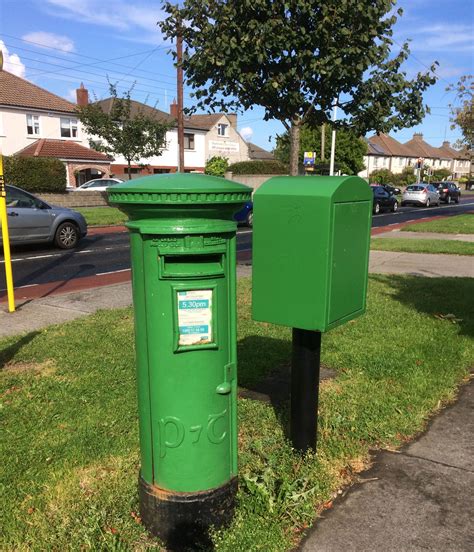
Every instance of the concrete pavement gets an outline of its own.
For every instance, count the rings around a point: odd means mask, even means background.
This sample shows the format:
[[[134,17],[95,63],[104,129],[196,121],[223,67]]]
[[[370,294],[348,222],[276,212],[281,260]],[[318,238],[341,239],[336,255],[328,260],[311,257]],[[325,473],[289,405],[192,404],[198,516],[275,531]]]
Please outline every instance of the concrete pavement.
[[[396,229],[390,231],[379,233],[374,237],[379,238],[397,238],[408,239],[431,240],[442,240],[457,241],[474,242],[474,234],[452,234],[428,232],[417,232],[401,231],[400,229]]]
[[[373,468],[361,474],[359,480],[330,510],[325,512],[306,537],[299,549],[303,552],[422,552],[471,552],[474,548],[474,526],[471,519],[474,508],[474,418],[474,385],[472,381],[462,389],[457,402],[435,418],[428,430],[421,438],[397,452],[384,451],[376,455]]]

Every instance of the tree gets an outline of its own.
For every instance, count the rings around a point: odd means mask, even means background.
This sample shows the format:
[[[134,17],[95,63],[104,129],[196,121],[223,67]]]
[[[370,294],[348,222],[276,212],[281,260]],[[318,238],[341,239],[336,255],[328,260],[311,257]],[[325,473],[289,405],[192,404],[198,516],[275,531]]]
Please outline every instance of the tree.
[[[161,155],[162,151],[166,144],[166,132],[170,129],[171,125],[153,118],[145,114],[141,108],[132,111],[131,90],[125,93],[123,97],[118,97],[116,87],[110,83],[110,92],[112,99],[112,106],[109,113],[104,112],[99,103],[95,102],[84,106],[78,106],[78,116],[87,133],[100,139],[90,140],[90,146],[96,150],[111,155],[121,155],[126,159],[128,166],[128,175],[131,180],[131,162],[138,163],[143,159]]]
[[[433,174],[431,178],[432,181],[441,181],[446,179],[450,177],[452,173],[451,170],[444,168],[433,169]]]
[[[218,156],[214,156],[206,161],[205,168],[205,174],[219,177],[223,177],[229,166],[228,159],[224,157]]]
[[[426,112],[422,102],[422,94],[435,80],[433,73],[436,62],[428,72],[409,80],[400,68],[409,55],[408,43],[403,44],[399,52],[392,55],[392,28],[398,18],[392,11],[396,0],[329,0],[317,3],[310,0],[253,0],[184,0],[180,6],[165,1],[164,10],[167,16],[159,25],[166,38],[183,37],[185,44],[182,64],[188,84],[195,88],[196,107],[210,110],[251,109],[257,104],[265,109],[264,120],[277,119],[291,135],[290,174],[297,174],[300,130],[305,123],[313,127],[329,122],[334,99],[340,114],[335,127],[350,127],[361,137],[371,130],[384,133],[418,124]]]
[[[407,186],[412,184],[416,182],[416,177],[413,166],[408,166],[403,169],[401,173],[395,174],[393,176],[393,184],[400,187],[403,186]]]
[[[469,159],[469,169],[468,182],[471,178],[471,172],[473,160],[474,142],[474,79],[473,75],[463,75],[456,84],[447,88],[447,91],[454,91],[456,94],[456,99],[460,101],[460,105],[450,105],[451,111],[451,128],[459,127],[463,137],[456,143],[457,147],[466,149]]]
[[[367,151],[367,144],[364,140],[357,137],[352,131],[341,129],[337,134],[337,146],[335,152],[335,162],[343,174],[357,174],[365,168],[363,158]],[[301,127],[300,140],[300,145],[298,155],[299,159],[303,159],[303,155],[305,151],[313,151],[317,152],[317,158],[320,158],[321,142],[321,127],[312,127],[305,125]],[[274,152],[276,158],[289,166],[291,151],[291,140],[289,131],[277,137],[276,146]],[[321,160],[321,162],[327,161],[329,164],[329,152],[327,152],[327,156],[325,160]]]
[[[392,184],[394,179],[394,174],[388,169],[383,168],[379,169],[373,171],[370,175],[370,182],[375,183],[382,185],[383,184]]]

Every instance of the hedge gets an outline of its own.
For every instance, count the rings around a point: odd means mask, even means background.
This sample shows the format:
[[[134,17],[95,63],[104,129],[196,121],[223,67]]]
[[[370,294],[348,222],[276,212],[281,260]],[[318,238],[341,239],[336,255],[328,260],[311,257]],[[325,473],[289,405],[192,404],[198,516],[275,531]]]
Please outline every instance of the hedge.
[[[271,174],[288,174],[288,167],[279,161],[273,160],[256,160],[252,161],[244,161],[231,164],[228,168],[228,171],[230,171],[237,175]]]
[[[66,168],[63,162],[56,158],[36,157],[4,156],[4,172],[5,182],[19,187],[33,193],[65,193],[67,180],[66,173]]]

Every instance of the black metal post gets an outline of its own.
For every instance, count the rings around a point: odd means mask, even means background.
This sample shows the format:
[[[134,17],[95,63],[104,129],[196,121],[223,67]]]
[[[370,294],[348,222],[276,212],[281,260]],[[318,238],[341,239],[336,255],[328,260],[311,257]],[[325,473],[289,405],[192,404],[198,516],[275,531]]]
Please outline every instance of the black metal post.
[[[294,328],[292,341],[293,345],[291,377],[291,403],[290,436],[294,448],[302,452],[312,449],[316,452],[317,432],[317,418],[319,383],[321,342],[321,332]]]

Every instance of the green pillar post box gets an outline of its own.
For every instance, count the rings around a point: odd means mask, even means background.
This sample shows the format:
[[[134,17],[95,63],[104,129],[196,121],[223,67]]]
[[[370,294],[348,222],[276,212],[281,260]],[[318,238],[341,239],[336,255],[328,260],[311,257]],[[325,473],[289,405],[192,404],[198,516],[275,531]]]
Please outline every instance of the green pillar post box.
[[[141,465],[139,484],[141,515],[146,528],[169,544],[185,541],[193,543],[205,535],[209,525],[222,526],[232,519],[237,482],[236,371],[236,225],[232,216],[251,198],[251,189],[238,183],[199,174],[175,174],[145,177],[108,188],[109,202],[128,214],[131,243],[133,297],[134,302]]]

